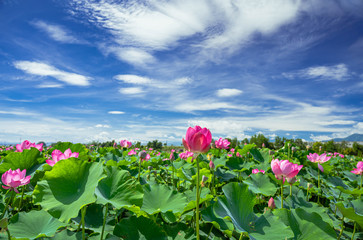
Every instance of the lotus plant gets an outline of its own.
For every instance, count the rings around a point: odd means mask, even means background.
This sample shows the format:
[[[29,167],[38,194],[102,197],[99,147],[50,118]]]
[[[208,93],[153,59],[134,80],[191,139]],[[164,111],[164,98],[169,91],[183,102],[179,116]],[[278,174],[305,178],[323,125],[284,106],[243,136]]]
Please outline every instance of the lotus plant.
[[[124,148],[129,148],[133,145],[132,144],[130,141],[126,140],[121,140],[120,142],[120,146]]]
[[[294,178],[299,172],[303,166],[304,165],[300,165],[292,163],[287,160],[281,160],[275,159],[271,161],[271,166],[272,170],[275,175],[276,179],[281,180],[281,208],[283,208],[283,185],[285,181],[286,178],[289,182],[289,180]]]
[[[22,144],[17,144],[16,147],[16,152],[23,152],[23,150],[28,149],[30,149],[32,147],[37,148],[40,152],[43,151],[43,143],[37,144],[29,142],[31,141],[26,140],[21,143]]]
[[[46,162],[48,165],[53,166],[59,161],[62,160],[67,159],[72,157],[77,158],[78,158],[79,154],[78,152],[72,152],[70,148],[68,148],[63,154],[60,150],[56,149],[52,152],[52,161],[51,159],[47,159]]]
[[[189,127],[186,133],[186,137],[182,139],[183,144],[186,149],[191,152],[200,154],[201,153],[205,153],[209,151],[211,142],[212,140],[212,135],[209,129],[205,128],[201,128],[200,126],[196,126],[194,127]],[[200,199],[199,190],[199,156],[197,156],[196,161],[197,169],[196,194],[196,230],[197,240],[201,239],[200,238],[199,233],[199,197]]]
[[[230,144],[230,143],[227,139],[219,138],[219,139],[215,141],[215,144],[216,148],[221,149],[228,149]]]
[[[253,169],[252,172],[252,174],[256,174],[260,172],[264,174],[265,174],[265,171],[261,169],[262,170],[257,169]]]
[[[351,172],[358,175],[361,175],[360,189],[362,189],[363,175],[363,161],[359,161],[357,164],[357,168],[353,169]],[[360,196],[361,198],[361,193]]]
[[[307,155],[308,160],[315,163],[318,163],[318,169],[319,167],[318,174],[318,202],[319,204],[320,196],[320,174],[319,170],[323,172],[324,172],[324,169],[322,165],[321,164],[326,162],[330,160],[331,156],[327,156],[326,152],[320,155],[316,153],[309,153],[311,154]]]

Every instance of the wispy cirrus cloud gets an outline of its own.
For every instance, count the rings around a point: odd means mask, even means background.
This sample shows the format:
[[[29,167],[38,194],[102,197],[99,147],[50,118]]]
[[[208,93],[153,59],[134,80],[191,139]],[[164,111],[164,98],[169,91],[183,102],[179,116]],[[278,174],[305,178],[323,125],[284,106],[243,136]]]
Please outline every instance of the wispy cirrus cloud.
[[[238,89],[224,88],[222,89],[217,90],[217,96],[220,97],[230,97],[237,96],[243,93],[243,91]]]
[[[51,38],[56,41],[63,43],[78,44],[83,44],[87,42],[83,40],[81,40],[76,37],[68,30],[64,27],[60,25],[47,23],[47,22],[39,20],[35,21],[32,21],[31,24],[35,26],[37,28],[44,32]]]
[[[121,111],[108,111],[108,114],[112,114],[117,115],[125,114],[125,112]]]
[[[13,62],[13,64],[16,68],[21,70],[29,74],[45,77],[52,77],[58,80],[70,85],[81,86],[89,86],[91,78],[86,76],[81,75],[76,73],[67,72],[56,68],[55,67],[48,64],[42,62],[32,61],[17,61]]]
[[[344,81],[349,79],[352,75],[348,68],[345,64],[336,64],[338,65],[324,66],[316,66],[303,69],[294,72],[284,73],[282,75],[287,78],[293,79],[294,78],[304,78],[320,80],[329,80]]]

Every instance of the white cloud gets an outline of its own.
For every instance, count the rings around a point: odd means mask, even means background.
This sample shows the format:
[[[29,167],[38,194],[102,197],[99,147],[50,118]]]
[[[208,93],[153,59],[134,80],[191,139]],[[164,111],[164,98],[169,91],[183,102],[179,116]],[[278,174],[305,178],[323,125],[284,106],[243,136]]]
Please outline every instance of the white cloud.
[[[125,114],[125,112],[121,111],[109,111],[108,114],[113,114],[118,115]]]
[[[174,106],[170,106],[170,110],[181,112],[191,113],[197,111],[222,110],[225,109],[229,109],[240,110],[238,111],[249,109],[249,107],[247,106],[236,105],[226,102],[218,102],[214,100],[208,99],[199,99],[201,100],[196,100],[185,102],[173,104]]]
[[[220,97],[231,97],[239,95],[243,93],[244,92],[238,89],[222,88],[224,89],[221,89],[217,90],[217,96]]]
[[[120,93],[128,95],[133,95],[142,93],[145,91],[141,88],[137,87],[131,87],[127,88],[120,88],[119,91]]]
[[[312,134],[311,133],[310,138],[314,141],[327,141],[332,139],[332,137],[325,135],[320,135],[316,136]]]
[[[151,84],[152,82],[152,80],[148,78],[144,77],[142,77],[135,75],[116,75],[115,77],[116,79],[124,82],[127,83],[140,85]]]
[[[91,78],[79,74],[63,71],[58,69],[52,66],[45,63],[32,61],[17,61],[13,63],[16,68],[21,70],[29,74],[31,74],[41,76],[47,76],[52,77],[58,80],[66,83],[70,85],[83,86],[87,86],[91,84],[89,82]]]
[[[295,72],[285,73],[281,74],[285,77],[288,78],[306,78],[310,79],[327,80],[332,80],[343,81],[348,79],[351,75],[346,65],[344,64],[336,64],[338,65],[326,66],[318,66],[306,68]]]
[[[46,83],[38,85],[35,87],[40,88],[62,88],[63,86],[62,84],[52,83]]]
[[[151,54],[144,50],[132,47],[133,48],[113,47],[106,47],[106,53],[112,53],[119,59],[133,65],[139,66],[143,66],[147,64],[156,62],[156,60]]]
[[[50,24],[43,21],[35,21],[31,23],[39,29],[47,33],[50,37],[56,41],[63,43],[73,43],[71,44],[78,43],[84,43],[84,41],[82,41],[73,36],[72,35],[71,33],[62,26],[53,24]]]
[[[95,125],[96,128],[111,128],[111,126],[106,124],[105,125],[99,124]]]
[[[194,81],[189,77],[183,77],[181,78],[175,79],[173,82],[174,84],[179,85],[184,85],[192,83]]]

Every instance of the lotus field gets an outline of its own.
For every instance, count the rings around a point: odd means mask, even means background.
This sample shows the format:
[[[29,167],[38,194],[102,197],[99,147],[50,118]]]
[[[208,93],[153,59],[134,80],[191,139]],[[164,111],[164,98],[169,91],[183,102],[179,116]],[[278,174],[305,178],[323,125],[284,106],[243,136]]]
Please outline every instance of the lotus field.
[[[197,126],[188,128],[183,139],[184,150],[160,151],[134,148],[131,142],[124,140],[112,147],[102,148],[64,142],[46,148],[42,145],[25,141],[14,147],[1,147],[0,152],[1,195],[0,206],[0,239],[142,239],[154,240],[180,239],[314,239],[363,239],[363,204],[362,197],[363,163],[361,158],[334,153],[314,152],[309,149],[299,149],[287,142],[283,148],[273,151],[267,148],[258,148],[253,144],[240,145],[233,149],[229,148],[229,141],[222,138],[212,142],[212,133],[206,128]]]

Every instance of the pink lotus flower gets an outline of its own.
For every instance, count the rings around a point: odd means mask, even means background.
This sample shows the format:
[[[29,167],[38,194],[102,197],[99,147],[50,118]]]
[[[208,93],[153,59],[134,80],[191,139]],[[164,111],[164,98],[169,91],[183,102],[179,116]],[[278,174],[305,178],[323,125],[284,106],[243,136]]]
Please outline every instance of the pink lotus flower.
[[[210,160],[209,165],[210,169],[213,170],[215,169],[215,166],[212,160]]]
[[[156,155],[156,156],[160,156],[161,154],[161,152],[158,152]]]
[[[24,141],[20,144],[17,144],[16,146],[16,150],[17,148],[16,152],[21,152],[26,149],[30,149],[32,147],[37,148],[40,152],[43,151],[43,143],[37,144],[29,142],[31,141],[26,140]]]
[[[188,128],[185,139],[184,138],[182,139],[184,147],[189,151],[191,152],[200,153],[205,153],[209,151],[211,140],[212,142],[212,135],[209,129],[205,128],[202,129],[200,126],[195,126],[194,128],[190,127]]]
[[[187,151],[180,153],[179,156],[181,159],[185,159],[185,160],[189,157],[193,157],[194,153],[192,152]]]
[[[232,154],[227,154],[228,157],[232,157],[234,155]]]
[[[131,149],[128,153],[129,156],[134,155],[138,154],[137,153],[136,151],[132,149],[132,151]]]
[[[273,209],[277,208],[276,207],[275,203],[273,198],[271,197],[268,202],[268,208]]]
[[[153,148],[149,148],[149,151],[153,151]]]
[[[31,176],[26,176],[26,169],[25,169],[22,171],[19,169],[13,171],[13,170],[10,169],[2,175],[1,180],[4,185],[2,187],[5,189],[11,189],[18,193],[17,187],[20,186],[28,184],[30,181]]]
[[[359,161],[357,164],[357,168],[352,170],[351,172],[358,175],[362,175],[363,173],[363,161]]]
[[[223,149],[228,149],[230,144],[230,143],[227,139],[219,138],[219,139],[215,141],[216,148]]]
[[[334,153],[334,157],[340,156],[338,157],[344,158],[344,155],[337,152]]]
[[[238,151],[236,154],[237,157],[242,157],[242,156]]]
[[[48,159],[47,158],[46,163],[51,166],[54,166],[57,162],[61,160],[66,159],[73,157],[78,158],[79,154],[78,152],[72,152],[70,148],[68,148],[63,154],[60,150],[56,149],[52,152],[52,159],[54,160]]]
[[[175,159],[174,153],[175,151],[174,152],[172,151],[169,156],[169,159],[165,159],[167,160],[174,161]]]
[[[113,147],[116,148],[117,147],[117,143],[115,142],[114,141]]]
[[[327,156],[327,155],[328,154],[324,153],[320,155],[316,153],[309,153],[311,154],[307,155],[308,160],[312,161],[310,162],[318,163],[318,167],[323,173],[324,171],[324,169],[322,165],[319,164],[329,161],[331,158],[331,156]]]
[[[279,180],[283,180],[284,183],[286,177],[290,179],[296,176],[303,166],[304,165],[300,165],[292,163],[287,160],[281,160],[275,159],[271,161],[271,166],[273,173],[274,171],[275,177]]]
[[[252,172],[252,174],[256,174],[260,172],[264,174],[265,174],[265,171],[261,169],[262,170],[257,169],[253,169]]]
[[[232,148],[231,147],[230,152],[234,153],[236,151],[234,150],[236,149]]]
[[[129,141],[125,140],[121,140],[120,142],[120,146],[126,148],[130,148],[132,145],[133,144]]]

